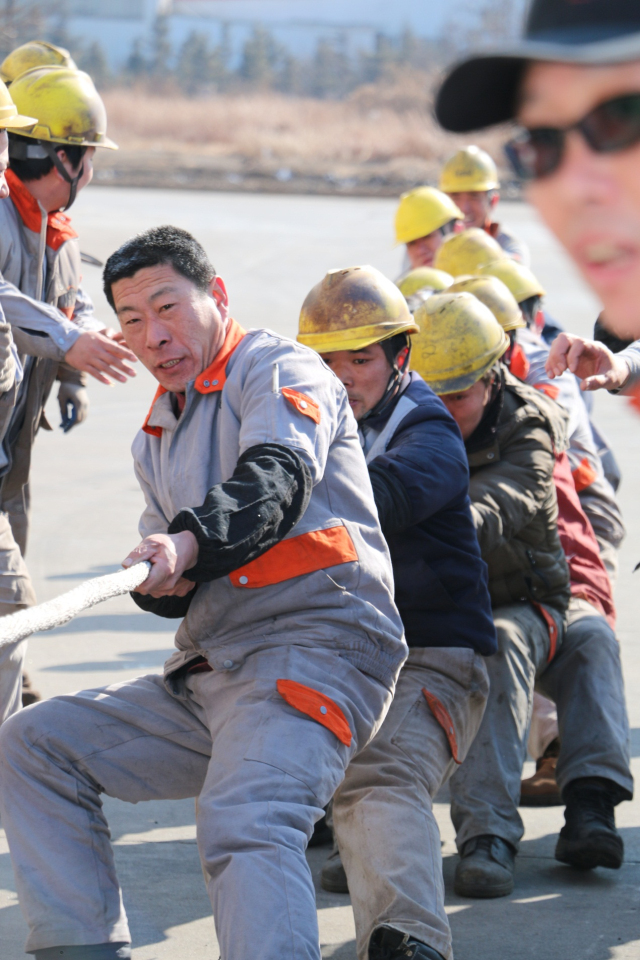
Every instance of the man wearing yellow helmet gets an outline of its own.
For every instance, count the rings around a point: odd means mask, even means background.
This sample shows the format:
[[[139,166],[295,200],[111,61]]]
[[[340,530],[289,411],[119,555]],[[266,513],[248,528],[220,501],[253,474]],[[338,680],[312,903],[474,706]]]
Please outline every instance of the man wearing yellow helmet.
[[[456,226],[464,217],[462,212],[449,197],[432,187],[419,187],[402,195],[395,215],[395,234],[397,244],[405,244],[409,266],[413,269],[432,266],[437,251],[446,236],[453,232]]]
[[[549,397],[515,379],[498,360],[509,341],[488,308],[468,293],[435,295],[415,313],[421,332],[414,337],[414,364],[439,394],[461,429],[470,468],[470,498],[481,551],[489,567],[489,582],[500,655],[489,659],[490,695],[481,728],[465,762],[451,779],[452,814],[460,856],[454,884],[458,895],[477,897],[505,896],[513,890],[515,854],[524,828],[517,809],[534,683],[557,704],[563,735],[558,763],[558,779],[567,803],[567,823],[558,840],[555,858],[582,868],[621,866],[624,846],[615,828],[613,805],[631,796],[632,784],[626,742],[627,721],[614,631],[564,630],[564,617],[570,597],[569,571],[558,533],[558,508],[554,476],[556,458],[566,448],[565,415]]]
[[[497,168],[489,154],[475,145],[471,145],[458,151],[448,159],[442,170],[438,186],[464,212],[464,224],[466,228],[476,227],[484,230],[496,239],[507,255],[520,262],[528,264],[530,257],[526,245],[492,218],[500,198]]]
[[[559,505],[558,529],[570,569],[572,598],[568,618],[567,634],[587,630],[604,635],[605,648],[616,618],[612,587],[617,571],[617,553],[625,533],[623,517],[606,470],[617,466],[604,440],[592,424],[574,377],[569,372],[552,383],[544,370],[549,350],[538,325],[545,290],[529,269],[507,259],[489,264],[483,271],[484,277],[471,278],[451,288],[463,287],[483,299],[478,285],[489,280],[506,288],[520,321],[516,324],[488,300],[484,300],[509,335],[513,345],[504,357],[510,370],[515,376],[554,399],[568,414],[568,451],[553,471]],[[554,778],[560,744],[555,705],[536,693],[529,737],[529,752],[537,764],[536,774],[522,783],[520,805],[544,806],[563,804]],[[603,457],[603,450],[609,452],[609,457]]]
[[[0,78],[8,87],[18,76],[35,67],[49,65],[62,66],[76,70],[77,68],[68,50],[45,41],[28,41],[10,52],[0,65]]]
[[[44,405],[56,379],[60,379],[59,401],[65,431],[84,418],[88,407],[83,370],[105,383],[110,377],[124,382],[134,372],[128,363],[136,358],[124,347],[104,334],[104,325],[93,315],[93,305],[80,286],[80,251],[69,219],[59,211],[68,206],[73,194],[91,180],[92,143],[103,142],[106,120],[103,107],[89,77],[63,67],[43,67],[30,70],[13,81],[10,96],[3,83],[0,92],[0,305],[10,325],[24,371],[10,425],[0,439],[0,517],[10,522],[0,536],[0,616],[9,613],[36,600],[24,561],[28,522],[28,487],[32,443],[43,416]],[[0,723],[20,704],[0,691]],[[18,678],[25,647],[23,643],[7,669]]]
[[[359,956],[379,960],[438,960],[451,954],[451,935],[444,907],[438,828],[430,805],[436,793],[463,759],[481,719],[486,690],[483,656],[494,650],[494,632],[483,564],[469,511],[464,448],[452,418],[417,373],[408,372],[410,335],[418,330],[398,290],[378,271],[368,267],[333,272],[313,290],[302,309],[298,338],[315,348],[345,386],[369,469],[375,502],[394,568],[395,596],[410,649],[388,717],[373,742],[352,762],[334,800],[334,822],[338,844],[322,869],[321,882],[326,890],[352,893]]]

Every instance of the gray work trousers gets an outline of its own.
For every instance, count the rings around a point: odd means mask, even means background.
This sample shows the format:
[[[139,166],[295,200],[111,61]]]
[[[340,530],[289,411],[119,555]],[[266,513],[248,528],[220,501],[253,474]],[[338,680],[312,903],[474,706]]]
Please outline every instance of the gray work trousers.
[[[354,912],[359,960],[367,960],[370,936],[380,924],[388,924],[433,947],[447,958],[451,958],[451,932],[445,911],[440,835],[432,807],[432,799],[456,767],[448,735],[430,707],[423,691],[427,690],[447,711],[439,714],[444,723],[448,715],[455,734],[454,749],[460,762],[465,756],[480,725],[488,693],[487,669],[483,658],[466,648],[412,648],[398,680],[394,701],[376,738],[355,758],[334,798],[333,815],[335,832],[347,878]]]
[[[376,680],[360,672],[335,651],[281,644],[255,653],[227,670],[187,674],[178,696],[168,692],[161,677],[152,675],[104,688],[43,701],[12,716],[0,730],[0,815],[7,835],[21,906],[29,926],[27,953],[48,947],[131,941],[100,796],[101,792],[128,802],[197,797],[197,840],[222,956],[228,960],[320,960],[315,894],[304,851],[315,823],[337,787],[351,758],[377,731],[391,700],[391,693]],[[275,686],[279,679],[293,680],[331,699],[342,711],[353,736],[349,747],[321,722],[334,708],[317,705],[317,720],[285,702]]]
[[[35,594],[25,562],[23,558],[26,546],[28,503],[23,504],[23,497],[11,504],[11,513],[0,512],[0,617],[13,613],[35,603]],[[27,647],[27,639],[14,644],[0,648],[0,724],[21,708],[22,676]]]
[[[521,777],[535,687],[557,705],[561,746],[557,767],[557,781],[561,790],[574,779],[599,776],[613,781],[631,796],[633,788],[629,755],[629,730],[618,644],[612,629],[596,609],[584,600],[572,598],[567,616],[567,625],[553,660],[548,664],[549,634],[542,618],[527,602],[496,608],[494,615],[498,636],[499,652],[487,662],[491,691],[480,730],[463,765],[451,779],[451,816],[456,829],[458,850],[474,836],[493,834],[517,847],[524,831],[518,808]]]

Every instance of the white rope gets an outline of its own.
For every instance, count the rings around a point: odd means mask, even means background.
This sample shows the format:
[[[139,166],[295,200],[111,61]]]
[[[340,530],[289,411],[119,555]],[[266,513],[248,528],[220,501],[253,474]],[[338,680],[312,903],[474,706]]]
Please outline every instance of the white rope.
[[[129,568],[110,574],[88,580],[71,590],[54,599],[7,616],[0,618],[0,647],[15,643],[36,632],[50,630],[66,623],[82,611],[106,600],[135,590],[148,576],[151,566],[148,562],[144,561]]]

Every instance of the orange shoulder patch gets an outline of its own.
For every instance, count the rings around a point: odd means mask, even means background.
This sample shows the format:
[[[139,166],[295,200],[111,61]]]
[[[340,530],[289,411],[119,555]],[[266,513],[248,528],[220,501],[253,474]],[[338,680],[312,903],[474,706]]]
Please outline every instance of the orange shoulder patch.
[[[291,680],[283,679],[277,679],[277,689],[279,693],[288,704],[327,728],[346,746],[350,746],[352,741],[352,734],[347,720],[341,708],[330,698],[312,688]]]
[[[535,388],[553,400],[557,400],[559,395],[560,391],[558,387],[554,385],[542,382],[541,383],[535,384]]]
[[[319,424],[321,420],[321,414],[319,405],[308,396],[304,394],[287,387],[282,387],[281,392],[285,399],[294,406],[296,410],[302,414],[311,418],[315,423]]]

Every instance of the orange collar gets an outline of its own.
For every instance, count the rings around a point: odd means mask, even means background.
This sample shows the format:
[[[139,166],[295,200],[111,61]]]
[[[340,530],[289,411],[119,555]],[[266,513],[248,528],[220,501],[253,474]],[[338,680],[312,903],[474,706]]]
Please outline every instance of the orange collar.
[[[207,394],[221,391],[226,383],[226,368],[231,356],[247,332],[235,321],[235,320],[229,318],[225,339],[213,362],[194,380],[194,387],[200,394]],[[160,438],[162,434],[162,427],[149,426],[149,421],[155,404],[159,397],[168,391],[160,385],[157,389],[150,409],[142,427],[143,432]]]
[[[42,214],[39,204],[23,183],[12,170],[6,170],[6,178],[10,192],[10,197],[27,229],[38,234],[41,232]],[[47,220],[46,245],[56,251],[67,241],[78,236],[72,227],[70,218],[59,211],[48,214]]]

